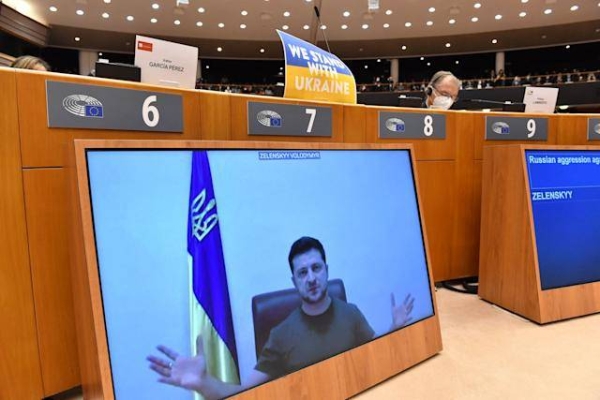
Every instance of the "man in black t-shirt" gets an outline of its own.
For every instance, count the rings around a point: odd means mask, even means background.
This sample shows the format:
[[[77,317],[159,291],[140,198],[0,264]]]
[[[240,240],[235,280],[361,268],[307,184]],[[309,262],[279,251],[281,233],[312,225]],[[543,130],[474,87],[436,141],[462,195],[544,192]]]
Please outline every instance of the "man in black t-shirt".
[[[328,268],[324,249],[319,240],[309,237],[302,237],[292,244],[288,258],[292,276],[292,281],[302,300],[301,306],[295,310],[282,322],[272,330],[268,340],[261,352],[257,364],[246,381],[239,385],[224,383],[206,372],[206,362],[200,338],[197,340],[198,354],[194,357],[185,357],[164,346],[157,347],[169,360],[149,355],[150,367],[160,375],[159,381],[165,383],[199,392],[207,399],[228,397],[245,389],[255,386],[365,343],[374,337],[374,332],[359,309],[354,305],[330,297],[328,293]],[[397,306],[391,294],[392,320],[391,330],[397,329],[409,323],[415,299],[409,294],[401,305]]]

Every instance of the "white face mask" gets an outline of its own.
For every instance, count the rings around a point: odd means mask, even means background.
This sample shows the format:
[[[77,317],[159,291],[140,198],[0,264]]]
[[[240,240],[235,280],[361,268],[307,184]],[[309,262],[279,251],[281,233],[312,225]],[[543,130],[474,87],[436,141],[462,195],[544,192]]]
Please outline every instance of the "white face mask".
[[[434,109],[438,109],[447,110],[452,106],[453,102],[452,98],[448,96],[444,96],[440,95],[435,97],[432,104],[430,108]]]

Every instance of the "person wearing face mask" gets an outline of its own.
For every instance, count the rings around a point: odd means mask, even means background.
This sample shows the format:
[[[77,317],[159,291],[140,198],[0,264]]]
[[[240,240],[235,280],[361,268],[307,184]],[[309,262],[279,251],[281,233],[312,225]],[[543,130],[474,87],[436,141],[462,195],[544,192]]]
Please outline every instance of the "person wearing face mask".
[[[425,108],[448,110],[457,99],[461,83],[460,80],[449,71],[438,71],[433,76],[425,89],[426,98],[425,99]]]

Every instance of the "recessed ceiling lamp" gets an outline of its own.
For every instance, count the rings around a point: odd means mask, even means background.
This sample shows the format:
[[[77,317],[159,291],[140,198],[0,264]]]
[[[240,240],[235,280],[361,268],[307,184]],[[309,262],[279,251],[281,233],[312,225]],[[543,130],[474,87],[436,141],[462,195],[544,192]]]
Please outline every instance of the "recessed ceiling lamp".
[[[110,17],[109,13],[105,12],[102,14],[102,16],[104,19],[108,19]]]
[[[427,21],[426,24],[428,26],[432,26],[434,24],[433,21]]]
[[[495,44],[499,41],[498,40],[494,38],[494,39],[491,40],[492,43]]]
[[[451,43],[446,43],[445,46],[447,48],[451,47]]]
[[[158,22],[159,21],[155,18],[153,18],[149,21],[154,24]]]
[[[451,19],[447,22],[452,25],[456,23],[456,20],[455,19]]]
[[[222,47],[217,47],[217,51],[220,52],[222,52],[223,48],[222,50]]]
[[[393,11],[389,9],[387,10],[386,10],[385,14],[388,15],[392,15],[393,13]]]
[[[573,5],[572,7],[571,5],[570,11],[576,11],[580,8],[579,7],[578,5]]]
[[[523,18],[524,17],[528,14],[525,12],[520,12],[519,15],[519,17]]]
[[[478,20],[478,17],[472,17],[471,20],[473,22],[478,22],[479,18]]]
[[[200,13],[204,13],[205,12],[205,8],[201,7],[200,7],[196,10]]]
[[[180,20],[174,20],[174,24],[176,25],[180,25],[181,24]]]
[[[345,30],[348,29],[348,25],[344,25],[346,24],[342,25],[341,24],[341,29]]]
[[[349,11],[344,11],[342,15],[345,17],[349,17],[351,15]]]
[[[56,12],[58,11],[57,7],[53,6],[50,6],[49,9],[51,12]]]
[[[552,13],[553,12],[552,9],[545,9],[544,12],[545,15],[548,15]]]
[[[160,5],[158,3],[154,3],[153,5],[152,3],[152,7],[154,10],[158,10],[160,7]]]
[[[481,3],[475,3],[474,6],[474,8],[478,9],[481,8]]]
[[[197,23],[196,21],[196,26],[201,27],[203,26],[203,22],[199,21]]]
[[[367,24],[363,24],[362,27],[362,29],[366,29],[365,30],[369,28],[369,25]]]
[[[310,29],[310,26],[309,25],[305,25],[304,24],[303,29],[306,30]]]
[[[407,50],[407,46],[405,45],[404,45],[400,48],[404,51]]]
[[[436,11],[435,7],[431,7],[427,10],[431,13],[432,13]]]
[[[384,25],[383,23],[383,28],[387,29],[388,27],[389,29],[390,25],[389,23],[385,23]]]
[[[292,14],[288,11],[285,11],[283,14],[284,17],[288,17]]]
[[[224,28],[225,24],[221,22],[221,23],[218,24],[219,29],[220,28]]]
[[[246,29],[247,25],[245,24],[240,24],[240,28],[242,29]]]
[[[284,30],[288,30],[289,28],[289,26],[287,25],[283,25],[282,28]]]
[[[244,10],[242,10],[241,13],[242,16],[246,16],[248,15],[248,11]]]
[[[405,24],[405,28],[406,27],[408,28],[412,26],[412,23],[410,22],[406,22]]]
[[[76,9],[76,14],[80,16],[84,15],[84,11],[80,9],[78,9],[77,11]]]
[[[81,40],[79,36],[78,38],[77,36],[73,39],[77,42],[79,42]]]
[[[495,14],[495,18],[496,20],[500,20],[502,19],[502,15],[498,14],[496,16]]]

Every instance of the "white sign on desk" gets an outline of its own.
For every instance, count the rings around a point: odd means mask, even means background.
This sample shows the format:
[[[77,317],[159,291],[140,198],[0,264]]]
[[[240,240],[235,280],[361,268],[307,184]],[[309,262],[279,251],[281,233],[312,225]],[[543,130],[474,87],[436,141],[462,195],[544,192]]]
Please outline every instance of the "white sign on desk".
[[[548,113],[550,114],[554,113],[557,101],[558,93],[559,88],[533,87],[526,87],[523,102],[526,106],[525,111],[527,113]]]
[[[177,87],[194,89],[196,82],[198,52],[198,48],[148,37],[136,35],[135,60],[135,65],[141,68],[141,82],[145,83]]]

